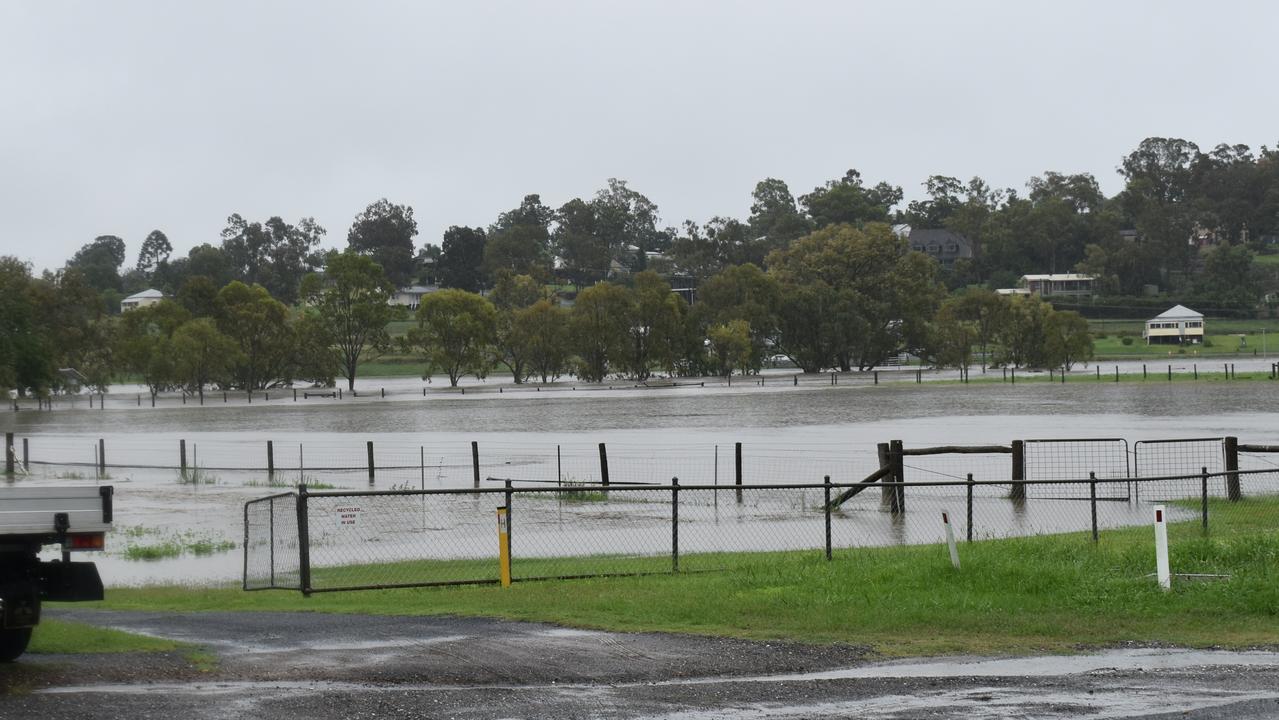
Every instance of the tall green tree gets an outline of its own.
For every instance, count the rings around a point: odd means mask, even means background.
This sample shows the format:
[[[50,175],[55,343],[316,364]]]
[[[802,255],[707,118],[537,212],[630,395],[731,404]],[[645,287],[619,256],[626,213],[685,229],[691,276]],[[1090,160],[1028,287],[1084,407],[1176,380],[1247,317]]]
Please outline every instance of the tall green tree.
[[[707,334],[709,344],[708,348],[719,376],[730,377],[735,369],[748,368],[752,360],[751,334],[749,324],[745,320],[735,319],[723,324],[712,325]]]
[[[817,228],[840,224],[861,224],[867,222],[888,222],[893,207],[902,200],[902,189],[881,181],[871,188],[865,185],[859,171],[850,168],[841,179],[829,181],[823,186],[800,198],[800,202]]]
[[[478,292],[485,287],[483,265],[487,236],[482,228],[471,228],[463,226],[450,226],[443,235],[438,271],[440,286],[471,292]]]
[[[187,322],[175,329],[169,346],[173,354],[174,376],[178,383],[197,393],[203,404],[204,391],[207,386],[228,382],[232,368],[239,359],[239,349],[234,340],[219,331],[213,319],[208,317],[198,317]]]
[[[328,254],[323,275],[310,275],[303,283],[303,295],[328,333],[331,343],[337,347],[343,375],[348,380],[348,389],[353,390],[360,361],[381,354],[389,348],[390,340],[386,327],[393,315],[393,309],[388,303],[395,289],[381,267],[372,258],[349,252]]]
[[[119,319],[115,355],[129,371],[139,376],[147,387],[152,398],[160,392],[180,385],[182,380],[178,370],[178,357],[174,348],[172,338],[177,329],[190,320],[190,314],[178,303],[168,300],[163,300],[158,303],[124,312]]]
[[[92,242],[81,247],[67,263],[68,267],[80,270],[90,285],[100,291],[114,290],[118,292],[121,288],[120,268],[124,264],[126,256],[125,242],[120,238],[111,234],[98,237]]]
[[[136,269],[150,277],[159,269],[161,265],[166,263],[173,251],[172,245],[163,231],[157,229],[150,232],[144,240],[140,249],[136,265]]]
[[[1077,363],[1090,361],[1093,356],[1093,342],[1086,319],[1076,312],[1052,310],[1047,316],[1044,329],[1045,339],[1042,362],[1046,367],[1059,367],[1069,370]]]
[[[411,206],[394,204],[383,198],[371,204],[357,216],[348,232],[348,244],[351,251],[371,257],[383,270],[388,280],[396,287],[406,287],[413,279],[415,271],[413,238],[417,235],[417,226]]]
[[[53,352],[39,325],[38,309],[30,296],[34,282],[27,264],[11,256],[0,256],[0,390],[15,389],[25,393],[28,389],[43,394],[54,381]]]
[[[679,350],[687,306],[680,296],[672,292],[669,284],[652,271],[644,271],[635,276],[635,284],[628,294],[624,328],[627,339],[627,351],[622,358],[622,365],[636,380],[647,380],[656,366],[673,373],[681,354]]]
[[[263,222],[251,222],[236,213],[227,218],[227,226],[222,232],[222,249],[234,270],[236,277],[247,284],[260,284],[274,297],[288,305],[297,301],[302,278],[319,268],[324,260],[317,247],[327,231],[311,218],[304,218],[295,224],[289,224],[276,215]]]
[[[265,288],[259,285],[249,286],[235,280],[219,291],[217,325],[222,332],[236,342],[240,352],[239,360],[232,369],[233,383],[240,388],[253,390],[291,381],[290,351],[294,343],[292,329],[288,322],[289,311],[284,304],[273,298]]]
[[[443,371],[449,377],[450,385],[456,387],[460,378],[469,374],[483,377],[487,374],[496,331],[496,311],[490,300],[473,293],[449,289],[426,295],[417,311],[418,326],[409,331],[406,344],[423,354],[428,367]]]
[[[554,304],[548,299],[540,299],[531,306],[514,310],[512,320],[514,342],[519,345],[521,354],[531,375],[538,376],[543,384],[557,379],[566,369],[568,364],[570,340],[569,334],[568,311]]]
[[[625,288],[608,282],[603,282],[584,290],[578,294],[569,319],[569,339],[578,359],[577,376],[586,382],[601,382],[616,365],[624,369],[627,355],[629,297]]]
[[[753,237],[764,239],[768,251],[784,248],[792,241],[810,232],[812,228],[811,222],[799,211],[794,198],[785,182],[774,178],[767,178],[757,183],[752,195],[751,213],[748,223]]]

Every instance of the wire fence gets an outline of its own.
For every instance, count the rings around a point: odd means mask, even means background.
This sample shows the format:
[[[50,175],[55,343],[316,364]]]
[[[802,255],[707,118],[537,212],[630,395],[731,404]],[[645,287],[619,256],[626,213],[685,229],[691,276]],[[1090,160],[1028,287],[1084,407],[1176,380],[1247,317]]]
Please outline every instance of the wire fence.
[[[245,505],[244,589],[291,589],[306,592],[500,582],[500,545],[496,510],[505,509],[511,579],[516,581],[723,570],[754,562],[757,553],[812,551],[830,558],[835,551],[890,545],[939,543],[945,540],[944,513],[960,538],[970,541],[1063,533],[1089,533],[1096,542],[1105,531],[1149,523],[1155,492],[1141,487],[1184,488],[1183,496],[1161,499],[1173,524],[1202,531],[1241,515],[1263,513],[1268,528],[1279,524],[1279,471],[1267,469],[1152,477],[1026,480],[1015,483],[983,481],[881,481],[881,492],[841,496],[864,485],[852,483],[723,486],[687,485],[676,479],[659,486],[576,484],[551,488],[522,486],[508,479],[498,488],[428,490],[295,492],[251,501]],[[1231,501],[1227,487],[1232,478],[1248,490],[1245,496]],[[1025,493],[1008,492],[1025,485]]]

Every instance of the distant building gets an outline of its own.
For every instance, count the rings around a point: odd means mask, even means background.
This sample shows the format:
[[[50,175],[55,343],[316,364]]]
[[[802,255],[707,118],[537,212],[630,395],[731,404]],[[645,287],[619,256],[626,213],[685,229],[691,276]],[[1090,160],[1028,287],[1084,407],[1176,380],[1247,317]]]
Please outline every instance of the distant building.
[[[438,290],[438,286],[432,285],[425,286],[421,285],[412,286],[401,288],[388,300],[389,304],[407,307],[415,311],[420,305],[423,297]]]
[[[1000,295],[1015,296],[1029,296],[1031,293],[1029,289],[1025,288],[1000,288],[995,290],[996,294]]]
[[[165,298],[164,294],[160,291],[155,289],[148,289],[129,296],[121,301],[121,311],[127,311],[156,304]]]
[[[1147,345],[1156,344],[1167,344],[1202,343],[1204,336],[1204,315],[1181,305],[1177,305],[1147,321],[1143,333]]]
[[[1062,274],[1047,274],[1025,275],[1020,278],[1020,285],[1032,294],[1047,298],[1057,297],[1082,299],[1092,297],[1094,277],[1090,275],[1066,273]]]
[[[899,230],[908,240],[911,250],[923,253],[932,257],[945,267],[950,267],[958,259],[965,258],[970,259],[974,255],[972,245],[966,237],[947,229],[923,229],[905,228]]]

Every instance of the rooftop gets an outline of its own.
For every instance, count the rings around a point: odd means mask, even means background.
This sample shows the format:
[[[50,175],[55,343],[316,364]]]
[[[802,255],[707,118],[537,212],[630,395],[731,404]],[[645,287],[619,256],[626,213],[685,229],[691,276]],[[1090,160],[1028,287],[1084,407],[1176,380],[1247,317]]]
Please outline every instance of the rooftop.
[[[155,289],[146,289],[125,298],[125,301],[131,300],[152,299],[160,299],[164,298],[164,294],[160,291]]]
[[[1154,319],[1196,318],[1203,318],[1204,316],[1200,313],[1182,305],[1178,304],[1155,317]]]

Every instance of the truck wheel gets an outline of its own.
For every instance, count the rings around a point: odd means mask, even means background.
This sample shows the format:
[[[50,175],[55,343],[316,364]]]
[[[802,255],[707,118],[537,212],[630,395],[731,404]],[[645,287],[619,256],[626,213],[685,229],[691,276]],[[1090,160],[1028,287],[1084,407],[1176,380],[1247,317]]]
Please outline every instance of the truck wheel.
[[[32,633],[32,628],[10,629],[0,630],[0,662],[12,662],[26,650]]]

